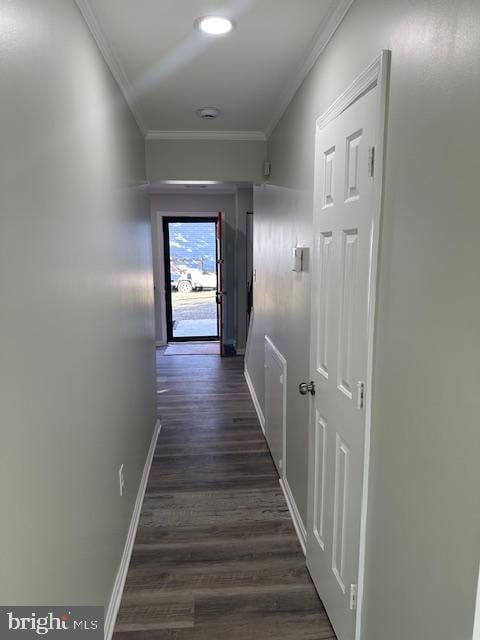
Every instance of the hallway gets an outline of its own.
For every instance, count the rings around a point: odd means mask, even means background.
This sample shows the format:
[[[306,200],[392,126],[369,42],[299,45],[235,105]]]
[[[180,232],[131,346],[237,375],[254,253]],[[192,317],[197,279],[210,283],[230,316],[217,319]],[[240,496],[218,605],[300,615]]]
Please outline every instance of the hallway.
[[[94,640],[215,640],[480,640],[480,375],[479,217],[480,81],[480,1],[396,0],[180,0],[0,0],[0,129],[0,514],[0,639],[17,633],[82,633]]]
[[[328,640],[335,636],[305,567],[305,562],[243,375],[243,358],[220,358],[216,356],[163,356],[161,349],[157,354],[157,407],[162,424],[115,632],[116,640],[224,640],[276,639],[285,640]]]

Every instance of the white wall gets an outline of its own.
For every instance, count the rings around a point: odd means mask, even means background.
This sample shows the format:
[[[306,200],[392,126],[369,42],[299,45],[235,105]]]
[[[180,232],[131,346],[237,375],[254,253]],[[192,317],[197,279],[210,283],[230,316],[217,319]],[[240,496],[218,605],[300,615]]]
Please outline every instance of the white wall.
[[[295,387],[308,374],[308,273],[297,279],[287,272],[291,249],[297,239],[311,245],[314,120],[384,48],[392,49],[392,63],[376,344],[371,497],[368,528],[365,640],[471,640],[480,549],[479,452],[480,448],[478,374],[480,346],[480,300],[478,291],[480,217],[478,211],[478,151],[480,140],[480,5],[477,0],[416,0],[356,0],[336,34],[299,90],[268,143],[272,167],[271,185],[255,189],[255,266],[257,270],[254,337],[250,352],[262,354],[263,334],[268,333],[288,360],[289,372],[287,446],[287,475],[303,519],[306,513],[307,414]],[[247,364],[259,397],[263,398],[261,359],[253,357]]]
[[[288,362],[286,455],[287,461],[287,479],[304,522],[306,524],[307,494],[307,459],[309,400],[298,393],[298,383],[307,380],[309,375],[309,327],[310,275],[308,270],[300,273],[292,271],[292,248],[298,246],[310,247],[311,231],[310,217],[298,213],[307,211],[311,203],[300,189],[262,185],[254,188],[254,265],[256,276],[254,283],[254,321],[251,328],[248,356],[246,365],[265,415],[264,362],[264,341],[267,334]]]
[[[206,179],[230,182],[263,182],[263,165],[266,158],[266,141],[248,141],[176,140],[146,140],[146,150],[148,177],[151,182],[170,179]]]
[[[145,179],[144,142],[73,0],[0,0],[0,134],[0,468],[1,550],[0,601],[5,604],[86,604],[107,605],[122,553],[141,474],[155,423],[153,293],[148,195],[141,183]],[[123,462],[125,470],[125,497],[119,498],[118,469]]]

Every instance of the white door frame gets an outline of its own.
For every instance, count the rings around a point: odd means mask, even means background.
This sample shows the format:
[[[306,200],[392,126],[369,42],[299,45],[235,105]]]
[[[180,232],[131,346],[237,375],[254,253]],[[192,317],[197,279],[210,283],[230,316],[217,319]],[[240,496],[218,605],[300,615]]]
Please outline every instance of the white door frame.
[[[472,640],[480,640],[480,565],[479,568],[479,576],[477,590],[475,610],[474,619],[474,623]]]
[[[155,295],[157,299],[155,301],[155,322],[161,329],[161,339],[156,341],[156,346],[165,346],[167,343],[167,320],[166,315],[164,249],[163,217],[181,217],[190,218],[207,217],[218,218],[218,210],[214,212],[193,212],[175,211],[171,211],[155,211],[152,215],[153,260],[154,264],[154,275]]]
[[[375,141],[373,208],[372,215],[372,231],[370,241],[370,264],[368,298],[367,369],[366,384],[365,427],[363,479],[360,532],[358,583],[355,640],[362,640],[362,634],[365,576],[366,535],[369,491],[371,432],[372,420],[372,402],[374,378],[374,345],[376,310],[376,297],[381,217],[383,205],[383,192],[386,130],[389,76],[391,52],[384,49],[379,56],[368,66],[316,121],[316,134],[319,132],[369,90],[377,88],[377,119]]]

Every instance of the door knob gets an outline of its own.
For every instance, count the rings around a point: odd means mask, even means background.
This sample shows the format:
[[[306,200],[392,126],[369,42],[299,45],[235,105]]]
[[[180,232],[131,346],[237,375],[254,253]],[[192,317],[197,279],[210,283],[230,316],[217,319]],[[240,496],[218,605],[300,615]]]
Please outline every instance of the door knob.
[[[315,395],[315,384],[312,380],[310,383],[303,382],[299,384],[299,393],[302,395],[307,395],[309,392],[312,396]]]

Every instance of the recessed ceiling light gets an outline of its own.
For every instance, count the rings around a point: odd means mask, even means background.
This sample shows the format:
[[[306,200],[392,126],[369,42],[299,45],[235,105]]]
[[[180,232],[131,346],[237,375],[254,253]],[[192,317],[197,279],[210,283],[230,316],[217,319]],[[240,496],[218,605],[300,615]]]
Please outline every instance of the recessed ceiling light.
[[[219,16],[206,16],[196,20],[195,27],[202,32],[211,35],[225,35],[234,29],[234,22],[225,17]]]
[[[200,186],[215,185],[220,183],[217,181],[203,180],[164,180],[164,184],[174,185],[193,186]]]

